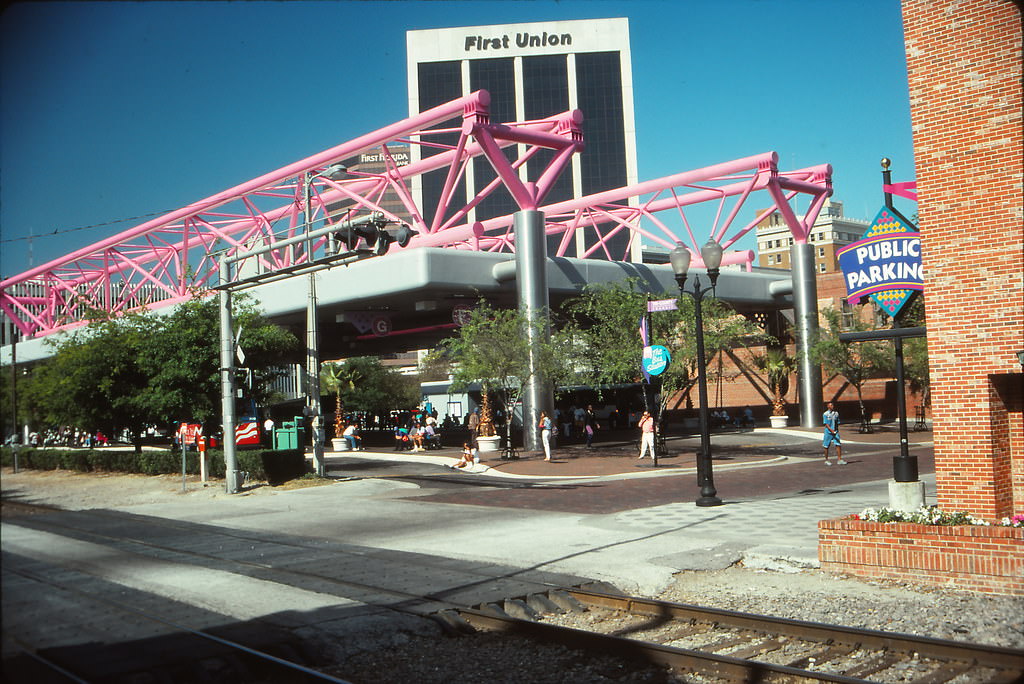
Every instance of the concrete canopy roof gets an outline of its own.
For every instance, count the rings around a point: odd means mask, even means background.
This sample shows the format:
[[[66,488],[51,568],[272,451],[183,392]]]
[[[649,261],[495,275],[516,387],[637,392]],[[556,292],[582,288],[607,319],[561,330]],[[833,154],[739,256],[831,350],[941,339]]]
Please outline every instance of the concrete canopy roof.
[[[426,248],[406,250],[317,272],[316,283],[322,359],[388,354],[432,347],[441,339],[451,334],[454,327],[452,312],[458,305],[471,306],[482,297],[498,308],[517,305],[515,255],[509,254]],[[610,283],[634,277],[652,294],[679,291],[670,266],[560,257],[548,259],[547,278],[552,309],[580,293],[587,284]],[[783,272],[723,270],[715,293],[742,312],[792,308],[790,276]],[[302,334],[304,330],[308,292],[308,277],[300,276],[253,288],[267,317]],[[383,337],[367,329],[369,319],[387,319],[391,332]],[[703,269],[693,269],[690,274],[704,275]]]

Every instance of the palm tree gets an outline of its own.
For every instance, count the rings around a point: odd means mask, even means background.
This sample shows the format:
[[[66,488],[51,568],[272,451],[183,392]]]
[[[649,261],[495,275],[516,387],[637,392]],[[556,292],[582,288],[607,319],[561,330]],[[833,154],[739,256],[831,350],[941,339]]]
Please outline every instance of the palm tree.
[[[336,437],[340,437],[344,429],[342,391],[347,390],[354,390],[357,383],[363,379],[362,375],[358,369],[346,363],[337,363],[331,362],[323,365],[321,369],[320,378],[321,385],[334,394],[336,399],[334,425]]]
[[[789,388],[789,378],[795,367],[795,359],[789,355],[784,348],[770,348],[762,358],[762,368],[767,376],[769,388],[772,393],[773,416],[786,416],[786,403],[785,396]]]

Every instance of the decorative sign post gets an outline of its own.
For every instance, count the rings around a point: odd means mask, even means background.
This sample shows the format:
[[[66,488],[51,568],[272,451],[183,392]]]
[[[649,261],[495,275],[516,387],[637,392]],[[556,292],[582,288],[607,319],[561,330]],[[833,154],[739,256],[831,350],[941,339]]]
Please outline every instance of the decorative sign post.
[[[906,225],[887,207],[883,207],[860,240],[837,250],[840,267],[844,275],[849,301],[856,302],[869,295],[881,309],[894,319],[916,291],[922,291],[924,282],[922,269],[919,233]]]
[[[896,358],[897,404],[900,429],[900,454],[893,459],[894,479],[890,484],[890,505],[907,511],[924,504],[924,484],[918,480],[917,459],[909,454],[903,362],[903,338],[925,335],[923,328],[900,328],[898,314],[924,287],[919,232],[891,206],[891,194],[885,193],[885,203],[860,240],[837,250],[840,267],[844,275],[849,301],[855,304],[870,296],[882,310],[893,319],[893,329],[839,335],[842,342],[850,342],[885,339],[894,339]],[[888,168],[889,159],[882,159],[884,187],[891,185]]]

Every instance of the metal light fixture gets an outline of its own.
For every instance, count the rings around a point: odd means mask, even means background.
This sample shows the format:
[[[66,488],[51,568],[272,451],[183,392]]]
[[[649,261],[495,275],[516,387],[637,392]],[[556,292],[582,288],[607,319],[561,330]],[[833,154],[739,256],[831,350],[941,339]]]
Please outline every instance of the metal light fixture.
[[[706,365],[702,311],[702,302],[705,294],[712,291],[718,278],[723,252],[722,246],[712,239],[700,249],[711,286],[705,289],[701,289],[699,276],[695,276],[692,288],[689,292],[684,288],[692,255],[682,242],[677,242],[676,247],[670,251],[669,258],[681,295],[687,294],[694,300],[696,344],[697,350],[698,382],[701,446],[697,456],[697,476],[700,495],[695,504],[703,507],[720,505],[724,503],[717,496],[717,492],[714,486],[711,453]]]

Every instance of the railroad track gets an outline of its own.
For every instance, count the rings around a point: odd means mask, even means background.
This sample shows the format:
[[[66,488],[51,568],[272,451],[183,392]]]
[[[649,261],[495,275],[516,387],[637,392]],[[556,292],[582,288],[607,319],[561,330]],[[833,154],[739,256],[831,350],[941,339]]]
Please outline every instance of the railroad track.
[[[55,532],[140,557],[218,569],[291,586],[315,586],[319,592],[356,598],[364,604],[437,620],[450,631],[490,630],[514,633],[532,639],[670,667],[714,681],[817,681],[832,682],[895,681],[925,684],[1024,681],[1023,651],[812,623],[629,597],[590,588],[570,588],[533,581],[529,592],[516,598],[470,604],[439,593],[417,592],[383,585],[373,572],[371,581],[361,582],[350,576],[325,576],[321,570],[354,554],[336,550],[319,565],[288,566],[239,556],[238,545],[268,543],[253,533],[218,531],[212,535],[237,544],[226,552],[192,550],[194,527],[186,523],[146,520],[174,532],[163,544],[146,540],[138,528],[103,531],[100,519],[120,520],[104,512],[59,519],[32,515],[20,522],[28,527]],[[139,619],[163,624],[169,634],[216,644],[213,659],[248,673],[243,681],[343,681],[316,672],[290,635],[282,629],[276,643],[265,634],[254,640],[166,618],[159,603],[146,610],[130,602],[112,601],[80,591],[63,567],[51,575],[5,562],[4,571],[66,594],[81,593],[81,601],[96,603],[101,611],[117,610]],[[71,673],[73,661],[51,658],[26,643],[23,650],[36,662],[50,661],[69,675],[56,681],[83,681]],[[559,626],[559,613],[577,614],[587,610],[588,631]],[[297,556],[323,551],[300,542],[274,541],[278,553],[292,549]],[[461,582],[493,582],[500,578],[466,574]],[[49,512],[27,506],[17,511],[22,514]],[[268,667],[277,673],[264,680],[258,678]],[[189,673],[175,681],[195,681]],[[194,648],[197,653],[211,650],[208,645]],[[207,667],[201,661],[198,657],[192,667]],[[8,514],[16,511],[4,502]]]
[[[494,607],[484,610],[459,610],[459,616],[475,629],[507,632],[533,639],[663,664],[677,671],[695,673],[716,682],[913,682],[917,684],[969,683],[1002,684],[1024,681],[1024,651],[969,643],[793,620],[619,595],[582,589],[566,589],[553,593],[558,609],[588,610],[588,629],[559,626],[557,615],[549,615],[550,623],[503,614]],[[543,605],[527,604],[534,613],[546,612]],[[512,603],[513,610],[522,611],[522,607]]]

